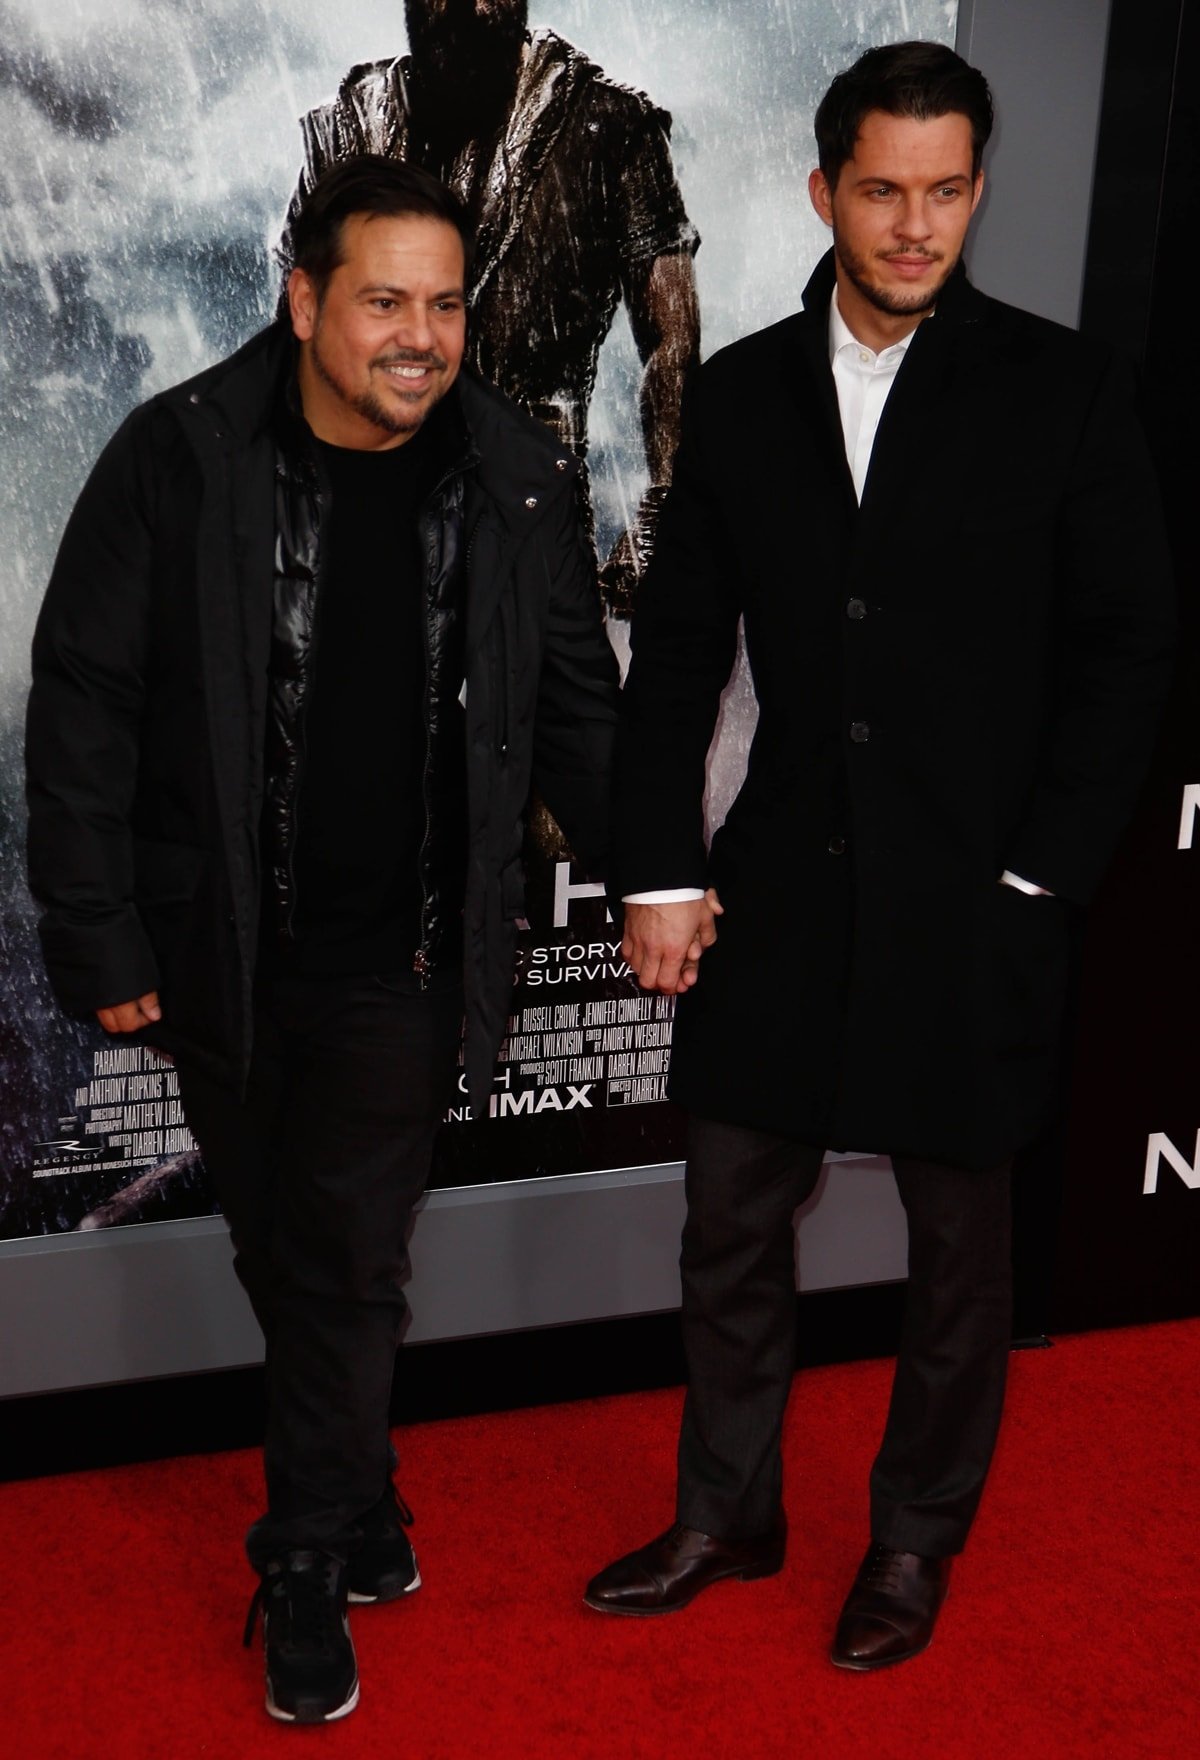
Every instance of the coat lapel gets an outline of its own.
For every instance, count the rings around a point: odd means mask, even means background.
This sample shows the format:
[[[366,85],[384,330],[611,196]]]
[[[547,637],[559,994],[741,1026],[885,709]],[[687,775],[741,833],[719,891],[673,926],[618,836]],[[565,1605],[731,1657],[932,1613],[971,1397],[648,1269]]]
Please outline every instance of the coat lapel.
[[[789,389],[801,408],[809,413],[814,441],[840,488],[851,513],[857,512],[857,500],[846,454],[843,429],[829,358],[828,333],[829,304],[833,286],[833,260],[831,251],[819,262],[803,293],[804,310],[795,318],[788,357]]]
[[[954,381],[954,350],[945,327],[939,330],[932,318],[921,325],[909,346],[886,401],[874,442],[861,502],[862,521],[867,530],[881,522],[888,525],[911,500],[919,482],[928,475],[931,449],[943,427],[945,403]]]
[[[845,448],[844,433],[828,353],[827,317],[806,311],[796,331],[796,393],[806,408],[814,413],[813,432],[818,450],[824,455],[852,514],[857,514],[857,499]]]
[[[978,297],[959,268],[942,294],[935,315],[919,324],[886,402],[874,442],[861,505],[861,535],[864,541],[881,528],[893,533],[916,497],[929,493],[931,474],[936,474],[937,495],[953,496],[970,462],[970,446],[962,443],[964,413],[957,406],[965,382],[962,367],[965,356],[976,353]]]

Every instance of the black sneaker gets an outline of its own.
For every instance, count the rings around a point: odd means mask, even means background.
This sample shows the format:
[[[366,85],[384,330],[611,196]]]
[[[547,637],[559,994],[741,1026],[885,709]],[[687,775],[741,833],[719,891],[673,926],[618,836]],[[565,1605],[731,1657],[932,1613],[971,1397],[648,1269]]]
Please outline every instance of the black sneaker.
[[[322,1551],[290,1550],[269,1560],[251,1603],[243,1640],[249,1648],[258,1611],[262,1611],[266,1665],[266,1710],[274,1719],[310,1725],[339,1719],[353,1710],[359,1700],[359,1681],[346,1613],[347,1589],[345,1568],[341,1561]]]
[[[385,1495],[359,1520],[364,1535],[361,1545],[351,1556],[347,1565],[348,1600],[352,1603],[387,1602],[415,1592],[422,1584],[414,1549],[404,1529],[414,1522],[412,1512],[390,1482]]]

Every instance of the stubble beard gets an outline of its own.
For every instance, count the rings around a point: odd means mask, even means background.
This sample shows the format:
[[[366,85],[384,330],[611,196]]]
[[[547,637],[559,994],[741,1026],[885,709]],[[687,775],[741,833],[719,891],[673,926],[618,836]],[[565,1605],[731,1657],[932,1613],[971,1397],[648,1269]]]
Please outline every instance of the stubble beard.
[[[933,284],[911,289],[881,287],[868,278],[866,260],[852,252],[834,231],[834,246],[837,260],[849,281],[866,302],[883,314],[900,317],[920,317],[932,309],[959,260],[957,255],[947,263],[942,253],[915,253],[910,250],[898,254],[911,255],[915,254],[928,255],[930,262],[942,262],[942,272]]]
[[[419,430],[443,395],[446,387],[435,385],[431,394],[421,394],[419,405],[409,413],[387,405],[369,389],[355,393],[331,370],[320,351],[317,333],[311,339],[309,355],[314,372],[342,403],[361,417],[391,436],[410,436]],[[371,369],[401,364],[427,365],[439,372],[445,372],[448,363],[436,354],[424,355],[411,351],[397,351],[374,359],[369,364]]]

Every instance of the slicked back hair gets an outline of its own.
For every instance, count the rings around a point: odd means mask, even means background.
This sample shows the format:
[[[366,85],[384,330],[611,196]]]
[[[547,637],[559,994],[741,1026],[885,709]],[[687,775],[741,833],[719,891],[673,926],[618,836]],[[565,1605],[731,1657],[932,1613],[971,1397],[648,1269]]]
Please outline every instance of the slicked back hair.
[[[814,123],[820,168],[832,190],[843,166],[852,157],[864,119],[873,111],[924,122],[953,113],[966,116],[972,133],[972,174],[977,176],[993,123],[993,104],[986,78],[945,45],[918,41],[876,47],[865,52],[850,68],[836,76],[817,109]]]
[[[455,228],[463,244],[465,269],[469,269],[475,240],[464,209],[457,197],[435,177],[414,164],[377,155],[363,155],[342,161],[321,176],[303,201],[292,227],[293,264],[312,280],[319,301],[323,299],[330,278],[343,259],[343,224],[353,215],[392,217],[416,216],[441,221]]]

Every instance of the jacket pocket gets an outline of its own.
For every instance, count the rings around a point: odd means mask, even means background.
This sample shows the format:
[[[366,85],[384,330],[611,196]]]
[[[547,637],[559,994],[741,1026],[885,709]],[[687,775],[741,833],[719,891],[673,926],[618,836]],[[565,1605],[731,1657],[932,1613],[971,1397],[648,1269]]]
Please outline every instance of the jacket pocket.
[[[206,852],[186,845],[134,837],[133,846],[135,881],[135,900],[139,907],[155,908],[189,904],[195,896],[209,859]]]

